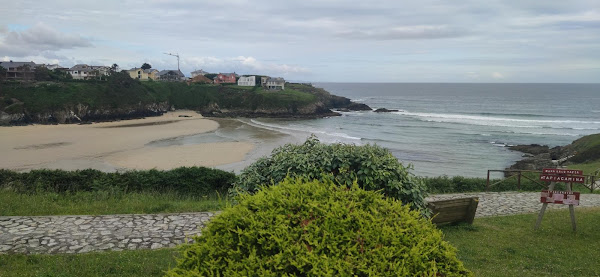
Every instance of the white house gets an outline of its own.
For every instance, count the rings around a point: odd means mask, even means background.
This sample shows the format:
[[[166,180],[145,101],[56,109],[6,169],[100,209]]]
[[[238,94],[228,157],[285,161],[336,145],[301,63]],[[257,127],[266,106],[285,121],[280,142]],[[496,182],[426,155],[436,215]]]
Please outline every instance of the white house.
[[[191,73],[191,77],[193,78],[199,75],[205,75],[210,73],[205,71],[201,69],[200,70],[196,70],[192,72]]]
[[[79,79],[80,80],[85,79],[89,79],[94,78],[100,76],[105,76],[109,75],[110,71],[110,67],[106,66],[90,66],[86,64],[77,64],[69,69],[67,72],[75,79]]]
[[[285,81],[284,79],[279,77],[275,78],[270,78],[270,77],[266,79],[266,83],[264,85],[267,89],[272,90],[284,90]]]
[[[238,79],[238,86],[255,86],[256,82],[256,76],[243,76]]]
[[[45,67],[50,70],[54,70],[59,68],[63,68],[60,65],[56,64],[46,64]]]

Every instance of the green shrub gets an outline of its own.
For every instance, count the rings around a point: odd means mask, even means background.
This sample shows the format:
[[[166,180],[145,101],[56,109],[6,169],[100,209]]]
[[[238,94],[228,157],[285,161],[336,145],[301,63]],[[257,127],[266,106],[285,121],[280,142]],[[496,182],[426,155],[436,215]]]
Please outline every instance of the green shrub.
[[[429,221],[396,200],[384,197],[376,192],[361,190],[355,183],[350,189],[337,186],[330,180],[305,182],[300,179],[287,179],[279,185],[266,188],[254,195],[242,195],[238,205],[229,208],[211,220],[200,236],[194,238],[195,243],[182,246],[182,257],[175,268],[168,272],[167,276],[467,276],[471,274],[456,257],[456,250],[442,239],[442,233]]]
[[[309,179],[321,179],[325,176],[333,176],[337,184],[350,186],[355,180],[362,189],[380,191],[386,196],[401,200],[404,204],[411,204],[414,209],[425,210],[424,196],[426,196],[425,187],[421,180],[413,175],[410,171],[411,167],[404,167],[387,149],[374,145],[359,146],[348,144],[323,144],[313,136],[301,145],[288,144],[273,150],[272,156],[260,159],[242,171],[230,192],[233,196],[242,193],[255,193],[262,185],[277,184],[289,175],[291,177],[301,177]]]
[[[437,177],[425,177],[423,180],[427,188],[427,193],[451,193],[474,192],[481,192],[486,191],[486,184],[487,180],[484,178],[473,178],[458,176],[451,177],[445,176],[441,176]],[[515,191],[519,190],[518,182],[515,176],[498,183],[501,179],[490,179],[490,191],[498,192],[501,191]],[[522,176],[520,190],[525,191],[538,191],[542,189],[540,185],[533,182]],[[529,173],[523,175],[535,180],[539,178],[538,174]]]
[[[182,167],[167,171],[152,170],[136,171],[128,171],[121,173],[107,173],[91,169],[72,171],[42,169],[21,173],[0,169],[0,187],[23,193],[32,193],[40,191],[46,192],[67,193],[82,191],[140,192],[165,192],[181,194],[206,195],[217,191],[226,193],[235,179],[235,174],[221,170],[202,167]]]

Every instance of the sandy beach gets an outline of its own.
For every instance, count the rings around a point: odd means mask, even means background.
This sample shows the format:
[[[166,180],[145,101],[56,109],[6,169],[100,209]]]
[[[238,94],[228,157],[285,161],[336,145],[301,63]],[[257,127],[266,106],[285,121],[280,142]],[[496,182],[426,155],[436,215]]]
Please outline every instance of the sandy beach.
[[[158,117],[83,125],[40,125],[0,127],[0,168],[18,170],[24,170],[40,168],[57,168],[69,170],[91,168],[109,171],[124,169],[168,169],[184,166],[206,166],[211,167],[243,161],[247,154],[254,149],[254,143],[243,141],[222,141],[184,145],[172,145],[160,146],[158,142],[213,132],[219,128],[219,122],[207,119],[192,111],[175,111]]]

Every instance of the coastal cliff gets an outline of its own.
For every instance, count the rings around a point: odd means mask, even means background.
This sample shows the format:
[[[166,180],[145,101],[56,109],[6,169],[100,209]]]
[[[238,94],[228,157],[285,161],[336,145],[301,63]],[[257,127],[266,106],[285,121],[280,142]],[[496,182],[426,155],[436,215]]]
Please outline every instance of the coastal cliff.
[[[331,110],[345,109],[350,110],[372,110],[367,105],[353,102],[349,98],[333,95],[321,88],[316,88],[311,85],[288,83],[285,91],[266,91],[260,88],[254,88],[247,91],[233,91],[228,87],[221,87],[218,94],[218,100],[199,107],[185,107],[188,108],[197,109],[203,116],[212,117],[247,117],[251,118],[260,117],[291,118],[316,118],[342,115]]]
[[[600,161],[600,134],[594,134],[580,138],[565,146],[559,146],[551,148],[547,146],[537,144],[510,146],[509,149],[524,153],[524,159],[518,161],[507,169],[527,170],[541,170],[548,167],[554,167],[558,165],[567,165],[596,162]]]
[[[246,87],[203,84],[189,84],[174,82],[141,82],[120,74],[116,74],[107,81],[99,82],[49,82],[27,83],[0,83],[0,125],[49,124],[77,123],[128,119],[160,115],[170,110],[179,109],[187,109],[194,110],[208,117],[270,117],[293,118],[316,118],[340,115],[331,109],[371,110],[368,106],[352,102],[348,98],[332,95],[326,91],[307,84],[286,84],[286,89],[282,91],[271,91],[258,87]]]
[[[24,108],[19,112],[10,114],[0,110],[0,125],[22,125],[34,123],[41,124],[61,124],[106,121],[141,118],[148,116],[157,116],[169,111],[170,105],[166,102],[157,103],[141,104],[134,106],[111,108],[91,108],[87,105],[79,104],[73,107],[63,107],[65,108],[45,112],[31,113]]]

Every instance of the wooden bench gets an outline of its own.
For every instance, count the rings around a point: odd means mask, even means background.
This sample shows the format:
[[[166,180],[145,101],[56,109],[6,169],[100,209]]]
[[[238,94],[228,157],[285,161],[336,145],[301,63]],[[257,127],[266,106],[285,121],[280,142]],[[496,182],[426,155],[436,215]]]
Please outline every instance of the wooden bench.
[[[443,224],[464,222],[472,224],[474,219],[479,200],[478,197],[472,197],[466,198],[444,200],[428,202],[428,206],[432,212],[432,222],[439,225]]]

